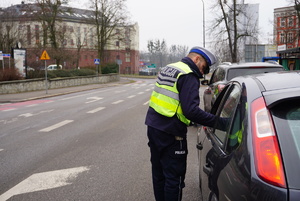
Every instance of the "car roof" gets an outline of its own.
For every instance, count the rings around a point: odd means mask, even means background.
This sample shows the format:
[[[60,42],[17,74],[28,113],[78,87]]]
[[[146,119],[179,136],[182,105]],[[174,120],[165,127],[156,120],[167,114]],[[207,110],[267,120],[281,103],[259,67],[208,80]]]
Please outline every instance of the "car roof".
[[[218,67],[221,67],[226,69],[235,68],[239,68],[256,67],[279,67],[283,68],[283,66],[279,64],[272,62],[249,62],[241,63],[237,63],[223,62],[225,63],[221,63]]]
[[[277,71],[279,72],[275,72],[266,74],[259,74],[253,75],[251,76],[256,78],[264,87],[266,91],[277,90],[289,88],[299,88],[300,86],[300,71]]]
[[[266,103],[268,107],[272,107],[277,104],[277,103],[287,99],[292,99],[296,98],[299,99],[300,97],[300,71],[277,71],[279,72],[275,72],[264,74],[256,74],[245,76],[246,79],[246,77],[254,80],[260,88],[262,94],[265,98]],[[243,77],[239,77],[238,80],[243,81]]]

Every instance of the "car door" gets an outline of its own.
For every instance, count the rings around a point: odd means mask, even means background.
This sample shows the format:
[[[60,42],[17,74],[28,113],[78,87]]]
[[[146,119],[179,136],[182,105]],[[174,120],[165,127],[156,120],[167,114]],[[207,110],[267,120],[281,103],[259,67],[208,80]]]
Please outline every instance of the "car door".
[[[241,115],[242,115],[240,107],[241,101],[241,87],[237,84],[232,84],[225,88],[217,99],[212,109],[212,113],[218,116],[219,120],[213,128],[208,128],[203,130],[205,133],[206,137],[203,141],[203,150],[201,156],[201,162],[203,170],[201,174],[201,185],[203,193],[203,200],[222,200],[233,194],[228,188],[232,183],[229,175],[233,175],[231,171],[223,173],[224,169],[232,159],[232,153],[240,144],[242,138],[238,134],[242,127],[241,120]],[[235,200],[235,198],[229,198]]]

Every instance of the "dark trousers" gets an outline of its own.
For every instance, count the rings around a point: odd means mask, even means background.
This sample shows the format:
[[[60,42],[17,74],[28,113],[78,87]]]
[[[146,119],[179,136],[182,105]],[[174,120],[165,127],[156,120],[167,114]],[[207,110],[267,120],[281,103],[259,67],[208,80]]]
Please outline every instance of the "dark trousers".
[[[180,201],[182,198],[182,190],[185,186],[184,180],[185,180],[187,157],[188,152],[187,147],[187,143],[186,139],[180,140],[176,140],[174,136],[148,126],[148,131],[149,145],[151,154],[152,172],[152,177],[154,193],[156,201]]]

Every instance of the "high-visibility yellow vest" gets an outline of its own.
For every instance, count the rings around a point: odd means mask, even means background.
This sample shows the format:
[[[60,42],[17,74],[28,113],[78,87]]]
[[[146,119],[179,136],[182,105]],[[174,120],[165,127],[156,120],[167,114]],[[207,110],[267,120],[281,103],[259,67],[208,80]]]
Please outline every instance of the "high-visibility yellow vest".
[[[176,63],[170,64],[162,69],[158,76],[155,87],[153,91],[149,102],[149,106],[153,108],[157,112],[162,115],[168,117],[172,117],[176,114],[179,120],[188,125],[190,124],[190,120],[189,120],[184,116],[180,102],[179,97],[179,93],[177,89],[177,81],[181,75],[192,73],[192,71],[188,65],[182,62],[178,62]]]

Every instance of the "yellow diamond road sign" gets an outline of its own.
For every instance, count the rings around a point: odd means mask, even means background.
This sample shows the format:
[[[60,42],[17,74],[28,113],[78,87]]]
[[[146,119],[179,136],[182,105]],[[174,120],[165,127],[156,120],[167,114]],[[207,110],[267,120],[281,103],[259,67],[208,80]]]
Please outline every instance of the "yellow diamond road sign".
[[[44,50],[40,58],[40,60],[50,60],[50,58],[47,52],[45,51],[47,50]]]

